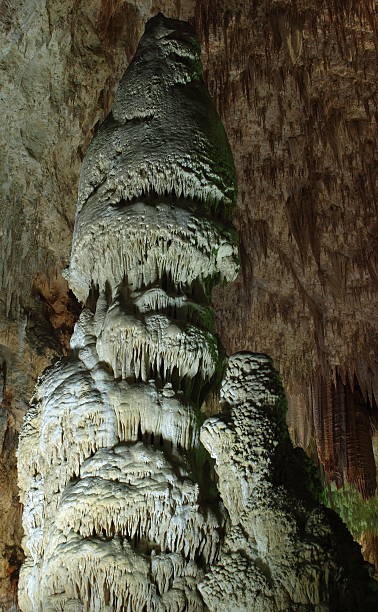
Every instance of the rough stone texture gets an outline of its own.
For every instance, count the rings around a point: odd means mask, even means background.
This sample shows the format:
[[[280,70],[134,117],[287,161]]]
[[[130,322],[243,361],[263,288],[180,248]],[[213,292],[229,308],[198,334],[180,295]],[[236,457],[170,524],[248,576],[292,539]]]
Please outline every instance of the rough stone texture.
[[[210,458],[199,441],[200,408],[205,394],[218,382],[225,356],[213,331],[210,298],[213,285],[223,279],[234,280],[238,271],[238,255],[234,233],[212,217],[224,218],[236,199],[234,165],[224,130],[203,82],[198,43],[189,24],[158,15],[148,22],[134,58],[122,80],[113,108],[91,143],[82,168],[70,264],[65,274],[76,297],[87,304],[74,328],[69,356],[48,369],[38,383],[35,400],[27,413],[20,435],[18,467],[23,516],[25,562],[20,572],[19,603],[22,612],[134,610],[181,612],[206,610],[197,587],[217,555],[225,516],[211,476]],[[177,100],[177,123],[169,124]],[[146,113],[143,85],[148,82]]]
[[[213,218],[225,219],[236,198],[234,167],[226,136],[203,82],[198,44],[189,24],[159,15],[148,21],[134,58],[121,81],[111,112],[94,137],[82,167],[70,264],[65,274],[75,295],[87,305],[75,326],[68,358],[57,362],[39,381],[34,401],[25,418],[20,436],[18,469],[23,515],[25,561],[20,570],[19,603],[22,612],[80,612],[136,610],[176,612],[250,610],[274,612],[296,609],[353,611],[360,605],[368,612],[378,606],[378,592],[355,542],[343,525],[329,522],[324,508],[302,501],[307,484],[294,464],[284,420],[284,396],[269,358],[254,354],[237,354],[229,359],[220,392],[222,416],[207,418],[198,437],[203,399],[222,374],[224,358],[209,316],[212,287],[221,280],[234,280],[238,271],[238,255],[234,235]],[[293,492],[285,484],[286,471],[293,480],[298,484]],[[209,462],[214,457],[217,480]],[[177,103],[177,117],[171,121]]]
[[[315,504],[310,495],[304,496],[304,491],[309,490],[310,476],[305,474],[305,456],[296,456],[289,440],[284,419],[285,401],[278,377],[268,357],[252,353],[238,353],[229,358],[220,393],[222,414],[207,419],[201,429],[201,440],[215,460],[219,491],[229,515],[219,559],[206,576],[199,588],[210,610],[267,612],[293,610],[334,611],[375,610],[378,603],[378,587],[369,577],[368,567],[363,568],[361,553],[352,538],[336,515],[327,512],[325,508]]]
[[[16,599],[18,578],[20,565],[24,558],[21,546],[22,531],[21,526],[21,509],[19,501],[19,491],[17,486],[16,453],[18,434],[33,391],[36,378],[50,362],[56,353],[59,344],[56,338],[54,343],[54,328],[47,323],[39,304],[36,308],[34,321],[27,328],[26,319],[20,322],[2,321],[0,328],[1,398],[0,417],[0,444],[1,450],[0,473],[0,511],[1,517],[0,540],[1,559],[0,566],[0,610],[8,611]]]
[[[104,0],[41,2],[6,0],[0,5],[1,65],[1,192],[2,312],[11,310],[11,319],[2,319],[1,359],[7,363],[6,391],[1,408],[6,433],[1,463],[4,476],[0,502],[13,521],[3,520],[0,535],[3,558],[1,573],[5,610],[14,590],[8,576],[17,577],[14,551],[19,551],[14,463],[14,450],[18,430],[35,376],[42,371],[50,353],[61,354],[75,315],[75,304],[59,274],[68,261],[80,162],[95,129],[108,112],[116,83],[135,49],[147,17],[159,9],[172,16],[193,20],[206,47],[203,57],[210,88],[223,117],[235,156],[240,188],[236,222],[242,236],[243,275],[235,287],[221,292],[217,300],[218,326],[229,353],[244,348],[267,352],[275,359],[289,391],[291,429],[297,441],[311,450],[314,439],[326,469],[340,484],[346,476],[366,495],[374,489],[375,473],[369,439],[376,409],[367,392],[376,377],[376,335],[373,292],[376,285],[375,260],[375,219],[371,210],[375,200],[374,158],[376,147],[375,99],[376,31],[373,2],[299,1],[295,5],[284,0],[259,0],[255,2],[164,2],[158,6]],[[341,378],[345,401],[335,401],[331,375]],[[18,346],[19,330],[26,330],[17,362],[8,355]],[[363,513],[364,500],[357,498],[359,514]],[[357,392],[359,409],[353,409]],[[369,528],[371,543],[376,531]]]

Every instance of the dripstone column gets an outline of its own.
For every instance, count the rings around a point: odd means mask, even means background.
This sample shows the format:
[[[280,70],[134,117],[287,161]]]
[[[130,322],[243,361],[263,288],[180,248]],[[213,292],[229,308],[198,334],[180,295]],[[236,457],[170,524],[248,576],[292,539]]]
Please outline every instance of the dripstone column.
[[[111,111],[89,147],[82,168],[70,265],[66,273],[70,287],[85,306],[72,336],[70,356],[54,365],[42,376],[22,432],[19,451],[19,468],[24,514],[26,560],[20,579],[20,605],[25,612],[55,610],[171,610],[204,610],[204,604],[196,586],[217,555],[225,517],[213,479],[210,457],[198,439],[203,415],[200,408],[207,391],[219,380],[224,364],[224,355],[214,332],[210,296],[213,283],[235,279],[238,269],[237,242],[229,220],[236,193],[234,165],[225,133],[202,79],[199,46],[190,25],[158,16],[149,21],[134,58],[119,85]]]
[[[234,167],[225,132],[202,80],[199,47],[190,25],[158,16],[149,21],[134,58],[121,81],[111,111],[90,145],[82,168],[70,265],[66,275],[70,286],[84,307],[71,340],[71,354],[43,373],[22,430],[18,455],[26,560],[21,570],[19,596],[22,612],[196,612],[377,612],[377,589],[357,547],[338,518],[317,503],[307,459],[292,448],[286,428],[283,391],[268,356],[244,352],[226,359],[214,333],[210,297],[214,283],[234,280],[238,271],[238,244],[230,220],[236,194]],[[219,415],[205,419],[204,398],[221,381]]]

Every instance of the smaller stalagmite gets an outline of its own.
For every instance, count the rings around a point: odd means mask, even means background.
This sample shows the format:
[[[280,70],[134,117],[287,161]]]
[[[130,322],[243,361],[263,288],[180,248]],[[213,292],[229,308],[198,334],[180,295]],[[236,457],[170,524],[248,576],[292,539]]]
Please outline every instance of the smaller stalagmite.
[[[270,359],[264,355],[252,353],[238,353],[229,358],[221,389],[222,415],[210,417],[201,428],[201,441],[215,459],[219,491],[229,516],[218,560],[199,587],[209,610],[228,611],[285,612],[289,610],[343,612],[360,610],[374,612],[378,603],[378,589],[371,577],[370,567],[363,562],[360,549],[336,515],[314,501],[313,479],[309,463],[303,452],[292,448],[285,422],[285,403],[283,391]]]
[[[226,360],[213,328],[211,289],[217,282],[234,280],[238,271],[237,239],[229,220],[236,195],[234,166],[226,135],[202,80],[199,46],[190,25],[158,16],[149,21],[134,58],[121,81],[111,112],[90,145],[82,169],[70,264],[66,277],[79,300],[85,305],[71,340],[71,355],[50,367],[41,378],[22,430],[19,449],[19,480],[23,509],[25,562],[20,577],[20,605],[23,612],[222,611],[355,610],[359,597],[369,597],[369,576],[350,537],[337,522],[333,524],[323,509],[304,498],[305,478],[294,488],[286,474],[299,474],[283,423],[282,393],[268,357],[241,353],[230,358],[221,384],[222,415],[206,419],[203,403],[209,391],[220,383]]]

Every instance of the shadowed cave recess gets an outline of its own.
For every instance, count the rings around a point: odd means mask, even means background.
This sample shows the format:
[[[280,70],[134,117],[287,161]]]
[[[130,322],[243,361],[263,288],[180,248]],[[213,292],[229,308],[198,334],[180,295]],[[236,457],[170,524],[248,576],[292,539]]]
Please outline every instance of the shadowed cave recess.
[[[84,306],[74,328],[68,355],[51,366],[42,375],[20,433],[18,467],[23,515],[25,561],[20,569],[19,606],[23,612],[66,611],[158,611],[181,612],[193,610],[322,611],[377,610],[378,594],[371,567],[363,561],[359,548],[338,516],[319,504],[308,458],[292,448],[285,422],[285,399],[279,378],[267,355],[243,351],[227,357],[215,332],[211,296],[214,285],[237,279],[239,240],[230,220],[236,200],[235,168],[227,137],[202,78],[200,47],[191,24],[158,15],[148,21],[135,54],[119,84],[109,115],[96,132],[82,164],[70,263],[65,273],[70,289]]]

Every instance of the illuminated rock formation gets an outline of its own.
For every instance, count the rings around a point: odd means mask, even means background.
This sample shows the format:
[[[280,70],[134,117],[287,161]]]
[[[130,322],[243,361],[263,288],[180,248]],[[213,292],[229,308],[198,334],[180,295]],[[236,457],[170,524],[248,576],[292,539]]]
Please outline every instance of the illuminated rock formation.
[[[378,602],[378,590],[371,577],[368,566],[363,563],[359,548],[336,515],[316,503],[311,491],[312,479],[304,452],[298,453],[292,448],[285,423],[285,399],[279,380],[268,356],[252,353],[237,353],[229,359],[221,390],[222,415],[209,418],[201,428],[201,441],[215,459],[219,491],[229,517],[218,559],[199,588],[209,609],[222,612],[241,611],[271,612],[300,610],[343,612],[357,610],[375,612]]]
[[[189,25],[159,16],[149,21],[135,56],[119,86],[112,110],[91,144],[83,164],[70,266],[65,274],[73,291],[85,305],[71,340],[71,354],[48,369],[41,379],[22,431],[19,450],[19,479],[23,500],[26,560],[20,576],[20,605],[23,612],[94,611],[277,610],[336,610],[335,604],[352,603],[350,573],[338,556],[338,542],[331,544],[334,532],[322,510],[299,500],[276,475],[276,455],[284,437],[276,378],[267,358],[250,354],[231,357],[222,385],[224,416],[205,419],[201,406],[206,394],[221,378],[226,360],[212,328],[211,289],[217,282],[234,280],[238,271],[236,238],[229,221],[236,192],[233,162],[225,133],[202,81],[198,44]],[[362,565],[356,583],[367,584],[368,577]],[[282,465],[291,458],[281,453]],[[209,455],[215,459],[216,477]]]
[[[223,509],[211,480],[210,458],[199,443],[202,399],[223,370],[224,356],[212,329],[211,289],[215,282],[234,279],[239,268],[236,235],[226,222],[236,195],[234,166],[226,135],[202,81],[199,46],[189,25],[158,16],[148,23],[135,57],[120,84],[113,108],[90,146],[82,169],[71,261],[66,277],[78,298],[86,304],[71,340],[71,356],[51,367],[40,380],[33,405],[25,421],[19,449],[20,484],[23,496],[26,561],[20,577],[20,605],[25,612],[41,610],[203,610],[204,604],[196,586],[215,559],[224,521]]]

